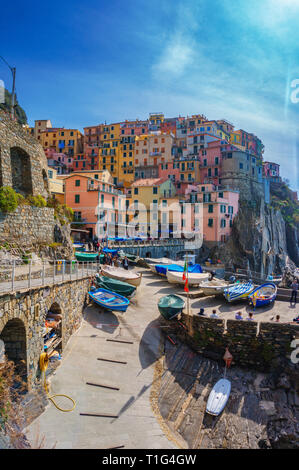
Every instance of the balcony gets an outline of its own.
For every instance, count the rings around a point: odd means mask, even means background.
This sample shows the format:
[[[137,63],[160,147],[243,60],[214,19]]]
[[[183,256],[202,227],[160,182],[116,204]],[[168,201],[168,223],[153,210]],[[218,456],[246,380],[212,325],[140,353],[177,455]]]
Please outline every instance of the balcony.
[[[161,156],[162,154],[162,152],[150,152],[149,155],[150,156],[154,157],[157,156]]]

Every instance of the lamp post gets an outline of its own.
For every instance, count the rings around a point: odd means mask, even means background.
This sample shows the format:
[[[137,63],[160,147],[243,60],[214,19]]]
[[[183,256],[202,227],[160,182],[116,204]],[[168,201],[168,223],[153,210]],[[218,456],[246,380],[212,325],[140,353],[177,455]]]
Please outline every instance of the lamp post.
[[[15,67],[11,67],[5,59],[1,56],[0,57],[4,63],[8,66],[11,71],[13,80],[12,85],[12,93],[11,110],[11,117],[14,118],[14,114],[15,98],[15,85],[16,69]]]

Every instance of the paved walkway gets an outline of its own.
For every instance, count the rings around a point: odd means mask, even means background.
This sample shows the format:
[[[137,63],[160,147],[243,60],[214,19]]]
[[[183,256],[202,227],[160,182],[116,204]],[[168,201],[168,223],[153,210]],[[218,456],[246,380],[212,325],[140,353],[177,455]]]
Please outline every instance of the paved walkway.
[[[51,380],[51,393],[64,393],[75,399],[77,404],[75,410],[69,413],[61,413],[50,403],[45,412],[29,426],[27,436],[33,444],[38,436],[45,438],[44,448],[96,448],[100,449],[121,446],[127,448],[162,449],[172,449],[176,446],[166,438],[151,408],[150,397],[154,373],[154,365],[159,355],[161,333],[156,322],[158,316],[156,287],[145,288],[147,273],[136,295],[125,314],[119,314],[104,312],[94,305],[87,306],[82,326],[69,342],[64,354],[62,363]],[[117,418],[81,416],[80,413],[92,413],[117,415]],[[100,383],[121,389],[113,390],[87,385],[86,382]],[[101,361],[96,358],[103,358],[127,362],[127,364],[120,364]],[[69,408],[69,403],[64,399],[60,399],[59,403],[62,407]],[[112,339],[133,342],[133,344],[106,341]]]

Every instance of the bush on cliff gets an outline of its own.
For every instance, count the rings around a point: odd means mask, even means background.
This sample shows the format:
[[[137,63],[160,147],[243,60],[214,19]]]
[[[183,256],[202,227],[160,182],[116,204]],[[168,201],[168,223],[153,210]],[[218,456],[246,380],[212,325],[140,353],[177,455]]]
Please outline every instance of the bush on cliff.
[[[29,205],[37,207],[46,207],[47,204],[45,199],[40,195],[34,196],[30,195],[25,199],[28,201]]]
[[[0,210],[5,213],[11,212],[15,211],[19,204],[19,195],[10,187],[4,186],[0,188]]]

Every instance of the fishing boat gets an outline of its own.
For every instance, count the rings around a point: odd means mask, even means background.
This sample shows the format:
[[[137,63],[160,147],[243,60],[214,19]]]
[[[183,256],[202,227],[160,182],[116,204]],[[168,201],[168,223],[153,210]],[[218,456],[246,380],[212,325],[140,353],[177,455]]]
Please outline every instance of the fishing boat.
[[[130,296],[136,291],[136,287],[132,285],[125,282],[119,281],[119,280],[104,276],[100,276],[97,274],[95,279],[98,286],[99,287],[115,292],[126,297]]]
[[[168,271],[171,271],[183,273],[184,269],[183,267],[175,264],[157,264],[159,265],[155,265],[155,272],[161,276],[166,277]]]
[[[225,407],[227,403],[230,394],[231,388],[231,382],[223,377],[215,384],[210,394],[207,402],[206,411],[209,414],[213,416],[219,416]]]
[[[114,292],[101,288],[88,292],[90,298],[98,305],[108,310],[125,312],[129,305],[130,301],[126,298]]]
[[[94,261],[97,259],[98,255],[97,251],[96,253],[81,252],[77,252],[76,250],[75,254],[75,258],[76,256],[77,261]]]
[[[127,253],[126,253],[122,250],[120,250],[118,254],[120,258],[120,259],[124,259],[126,256],[130,264],[136,264],[139,260],[140,259],[139,256]]]
[[[210,280],[202,282],[199,285],[205,296],[219,295],[224,293],[224,289],[229,288],[234,286],[234,284],[229,284],[225,281],[220,279],[212,279],[214,280]]]
[[[277,286],[273,283],[271,282],[267,282],[258,287],[252,291],[250,295],[248,297],[249,300],[249,304],[254,306],[254,308],[256,307],[260,307],[268,305],[275,301],[277,294]]]
[[[202,282],[208,280],[210,273],[192,273],[188,272],[188,285],[191,286],[198,285]],[[181,272],[167,271],[167,279],[169,283],[176,284],[185,284],[185,280],[183,280],[183,272]]]
[[[251,281],[244,283],[237,283],[234,285],[225,289],[224,290],[223,294],[227,301],[231,302],[248,298],[249,294],[253,291],[254,287],[253,283]]]
[[[185,301],[180,297],[176,295],[169,295],[161,298],[158,303],[158,308],[161,315],[167,320],[171,320],[175,318],[181,313],[185,306]]]
[[[131,271],[126,270],[122,268],[119,268],[111,266],[104,265],[101,269],[102,274],[107,277],[128,283],[136,287],[140,285],[142,277],[142,273],[138,273]]]
[[[79,243],[79,242],[77,243],[73,243],[73,248],[75,251],[84,252],[85,250],[85,244],[83,243]]]

